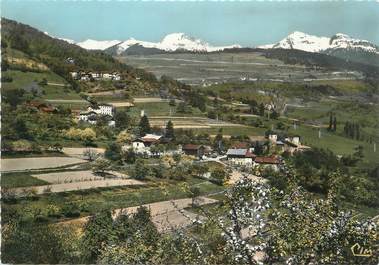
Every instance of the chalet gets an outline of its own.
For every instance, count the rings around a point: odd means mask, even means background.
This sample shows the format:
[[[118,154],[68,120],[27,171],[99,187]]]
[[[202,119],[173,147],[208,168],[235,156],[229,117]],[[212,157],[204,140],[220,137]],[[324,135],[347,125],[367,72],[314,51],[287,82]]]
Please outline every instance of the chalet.
[[[189,155],[201,158],[202,157],[203,157],[206,152],[206,150],[205,146],[201,145],[190,144],[186,144],[182,146],[182,151],[187,155]]]
[[[232,150],[233,149],[247,149],[251,152],[254,152],[254,148],[251,143],[247,142],[236,142],[231,145]]]
[[[255,155],[248,150],[250,149],[236,149],[232,148],[234,149],[228,149],[227,153],[226,153],[228,161],[236,165],[240,165],[245,166],[252,165],[255,157]]]
[[[148,147],[154,144],[158,144],[159,143],[161,138],[162,138],[162,136],[153,134],[146,134],[146,135],[140,138],[139,138],[144,144],[144,145]]]
[[[264,168],[270,168],[274,170],[274,171],[278,171],[280,166],[281,162],[280,158],[276,156],[272,156],[270,157],[256,157],[254,161],[254,164]]]

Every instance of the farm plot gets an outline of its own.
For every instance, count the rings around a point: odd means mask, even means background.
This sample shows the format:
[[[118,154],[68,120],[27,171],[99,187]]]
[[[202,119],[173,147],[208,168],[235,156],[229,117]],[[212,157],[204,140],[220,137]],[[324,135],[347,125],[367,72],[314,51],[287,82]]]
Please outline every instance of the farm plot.
[[[165,126],[167,121],[170,120],[174,123],[174,128],[201,128],[224,127],[245,127],[244,125],[231,123],[227,122],[218,121],[202,117],[180,117],[160,116],[153,116],[148,118],[150,118],[150,124],[153,126],[163,127]]]
[[[131,179],[104,179],[102,180],[96,180],[90,181],[76,182],[57,184],[38,186],[32,188],[18,188],[14,189],[15,193],[20,197],[24,196],[28,196],[30,190],[32,190],[34,194],[54,193],[83,190],[107,187],[128,186],[135,186],[146,185],[146,183],[137,180]]]
[[[73,157],[82,158],[80,159],[84,158],[83,153],[88,150],[90,150],[99,154],[103,154],[105,150],[106,149],[100,148],[87,148],[89,147],[84,148],[78,147],[79,148],[64,147],[63,150],[64,153],[69,156]]]
[[[94,175],[91,171],[66,171],[64,172],[58,172],[41,174],[37,174],[31,175],[34,177],[52,184],[58,184],[67,183],[80,182],[89,181],[100,180],[104,180],[105,178],[103,177]]]
[[[36,157],[32,158],[19,158],[5,159],[1,159],[1,172],[13,171],[17,171],[37,169],[53,168],[60,167],[64,167],[64,166],[86,162],[85,160],[77,158],[71,157]]]

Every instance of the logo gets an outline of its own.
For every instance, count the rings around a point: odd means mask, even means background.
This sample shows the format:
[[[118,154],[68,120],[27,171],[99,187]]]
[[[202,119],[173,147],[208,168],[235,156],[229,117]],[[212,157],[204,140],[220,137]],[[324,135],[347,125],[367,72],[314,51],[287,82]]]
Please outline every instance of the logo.
[[[372,256],[372,251],[370,249],[366,249],[366,248],[360,246],[359,243],[355,243],[351,248],[351,250],[354,256],[361,257],[368,257]]]

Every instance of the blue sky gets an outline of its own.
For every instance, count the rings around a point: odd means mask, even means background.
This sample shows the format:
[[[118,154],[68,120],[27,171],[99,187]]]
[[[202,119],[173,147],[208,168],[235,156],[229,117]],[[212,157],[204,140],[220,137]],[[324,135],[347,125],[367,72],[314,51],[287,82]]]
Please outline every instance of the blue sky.
[[[250,46],[275,42],[283,38],[295,30],[321,36],[329,36],[341,32],[356,38],[366,39],[379,45],[379,2],[337,2],[333,1],[315,2],[262,2],[258,1],[240,2],[227,2],[183,1],[179,2],[163,1],[158,2],[150,1],[70,1],[58,0],[54,1],[14,0],[2,0],[1,5],[2,16],[22,22],[47,32],[51,35],[81,41],[86,39],[109,40],[114,39],[125,40],[131,37],[142,40],[155,42],[161,40],[166,34],[176,32],[184,32],[192,36],[203,39],[214,45],[223,45],[237,43],[246,46]]]

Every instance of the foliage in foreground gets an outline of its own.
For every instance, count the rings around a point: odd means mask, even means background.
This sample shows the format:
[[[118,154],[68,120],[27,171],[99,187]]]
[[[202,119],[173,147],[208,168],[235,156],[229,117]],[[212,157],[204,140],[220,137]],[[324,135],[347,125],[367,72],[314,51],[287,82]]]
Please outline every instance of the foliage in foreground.
[[[151,219],[150,212],[145,208],[139,208],[135,213],[123,214],[114,219],[110,212],[102,212],[90,218],[81,236],[74,233],[61,233],[49,226],[26,226],[16,222],[3,226],[3,261],[15,263],[25,262],[44,263],[66,263],[70,262],[112,264],[257,264],[261,263],[268,264],[346,264],[375,264],[378,258],[377,245],[377,229],[374,223],[369,220],[361,220],[351,212],[340,209],[335,198],[336,191],[333,184],[325,199],[315,198],[292,182],[289,175],[289,187],[285,192],[260,184],[254,183],[245,177],[228,189],[216,215],[205,208],[198,208],[201,214],[208,217],[204,220],[198,219],[193,220],[182,211],[183,215],[192,221],[193,225],[188,229],[175,229],[170,234],[159,234]],[[354,257],[350,249],[356,243],[372,252],[372,257]],[[48,255],[43,254],[46,247],[53,252]]]

